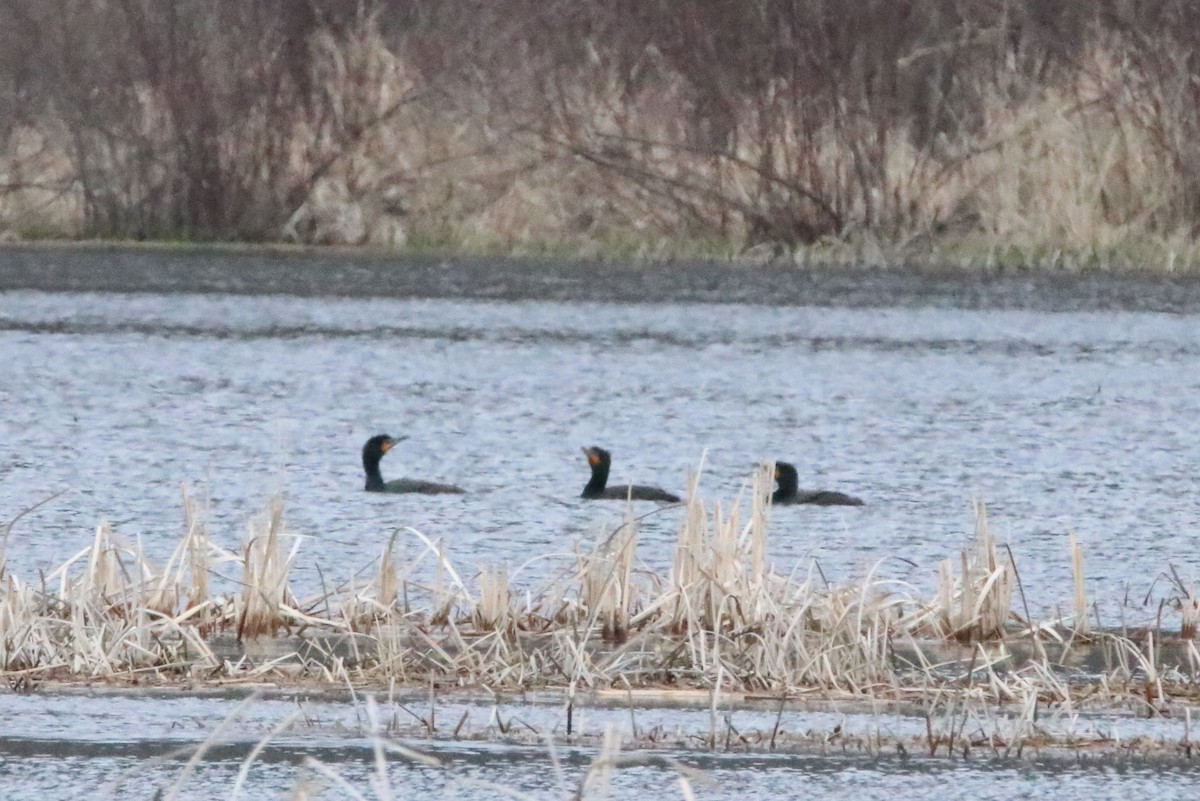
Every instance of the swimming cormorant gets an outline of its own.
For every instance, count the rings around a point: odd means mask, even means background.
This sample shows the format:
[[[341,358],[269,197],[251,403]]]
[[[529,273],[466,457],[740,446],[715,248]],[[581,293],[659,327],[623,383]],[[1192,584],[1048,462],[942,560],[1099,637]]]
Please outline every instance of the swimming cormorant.
[[[366,478],[365,490],[371,492],[395,493],[452,494],[465,493],[462,488],[451,485],[411,479],[397,479],[385,482],[382,477],[380,469],[380,460],[395,444],[397,440],[385,434],[372,436],[364,445],[362,451],[362,460]]]
[[[819,490],[799,490],[798,485],[798,474],[794,465],[784,462],[775,462],[775,479],[778,485],[772,495],[772,504],[777,505],[808,504],[826,506],[840,505],[853,506],[864,505],[861,499],[837,491]]]
[[[583,447],[583,451],[586,456],[592,471],[591,479],[584,488],[581,497],[585,499],[623,499],[644,500],[675,503],[681,501],[679,497],[660,488],[640,485],[631,485],[606,487],[611,464],[611,454],[604,449],[597,447]]]

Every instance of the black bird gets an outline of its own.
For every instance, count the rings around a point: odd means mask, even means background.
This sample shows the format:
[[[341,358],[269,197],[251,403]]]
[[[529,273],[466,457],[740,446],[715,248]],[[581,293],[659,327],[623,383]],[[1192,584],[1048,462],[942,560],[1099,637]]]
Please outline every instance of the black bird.
[[[395,444],[397,440],[385,434],[372,436],[364,445],[362,451],[362,460],[366,478],[365,490],[369,492],[399,493],[448,494],[464,493],[463,489],[456,486],[412,479],[398,479],[385,482],[382,477],[380,469],[380,460]]]
[[[640,485],[630,485],[606,488],[611,464],[611,454],[604,449],[597,447],[583,447],[583,451],[586,456],[592,471],[591,479],[584,488],[581,497],[585,499],[623,499],[644,500],[675,503],[681,501],[679,497],[660,488]]]
[[[772,496],[772,504],[777,505],[810,504],[824,506],[844,505],[849,506],[862,506],[863,500],[837,491],[819,490],[799,490],[798,485],[798,474],[794,465],[784,462],[775,462],[775,479],[778,485]]]

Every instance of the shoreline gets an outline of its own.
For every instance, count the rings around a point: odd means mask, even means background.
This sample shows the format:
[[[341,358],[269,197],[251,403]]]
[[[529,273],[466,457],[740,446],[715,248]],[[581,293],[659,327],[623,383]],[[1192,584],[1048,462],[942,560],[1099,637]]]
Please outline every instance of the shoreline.
[[[1188,721],[1183,713],[1146,718],[1122,710],[1090,709],[1080,713],[1047,708],[1032,722],[1018,706],[989,708],[987,716],[964,728],[970,708],[901,708],[845,699],[798,699],[788,702],[739,703],[722,697],[716,706],[701,700],[672,704],[615,690],[597,695],[579,694],[571,704],[580,728],[567,734],[567,698],[544,693],[494,694],[472,690],[435,695],[416,689],[409,691],[253,687],[233,689],[166,690],[86,684],[58,685],[16,695],[161,700],[188,698],[239,702],[239,710],[258,702],[285,701],[307,705],[352,704],[356,709],[403,710],[410,716],[366,736],[404,743],[404,747],[434,758],[444,751],[487,747],[497,759],[553,749],[587,763],[600,754],[618,751],[644,759],[658,755],[710,768],[728,760],[852,760],[871,764],[911,765],[914,769],[951,765],[1036,768],[1144,766],[1151,769],[1197,769]],[[336,728],[324,737],[306,725],[304,739],[319,738],[317,743],[286,740],[295,729],[286,726],[263,740],[258,733],[235,735],[212,744],[198,731],[207,753],[215,746],[240,756],[248,743],[257,741],[262,752],[293,753],[300,759],[333,747],[341,754],[356,744],[344,741],[345,732]],[[36,753],[47,744],[43,737],[0,736],[0,753]],[[177,754],[183,742],[153,739],[122,743],[138,753]],[[67,738],[53,741],[56,755],[67,742],[84,757],[99,749],[107,753],[117,744]],[[461,728],[460,707],[493,707],[492,723]],[[637,720],[639,715],[675,711],[685,714],[668,727]],[[629,713],[620,727],[587,718],[589,712]],[[702,715],[689,722],[685,713],[701,713],[713,708],[717,717]],[[541,708],[530,724],[519,712]],[[736,717],[758,713],[759,724]],[[357,746],[371,753],[373,743]]]
[[[1000,244],[982,237],[975,239],[952,238],[923,247],[874,239],[830,240],[808,245],[785,246],[769,243],[745,246],[732,242],[717,245],[685,239],[674,241],[657,240],[561,242],[551,240],[517,244],[463,242],[449,245],[307,243],[285,240],[185,240],[55,236],[26,238],[0,236],[0,254],[12,251],[90,251],[94,252],[219,253],[244,256],[266,255],[396,261],[506,261],[532,264],[567,263],[586,265],[617,265],[646,269],[676,266],[724,266],[731,269],[762,268],[853,272],[883,270],[952,277],[978,277],[1023,274],[1150,276],[1200,279],[1200,239],[1175,242],[1164,239],[1104,245],[1070,246]],[[1164,266],[1145,256],[1157,252],[1187,256],[1182,262]]]
[[[1200,314],[1200,273],[1171,273],[1158,271],[968,270],[952,267],[842,267],[773,263],[759,264],[715,261],[631,262],[357,248],[228,243],[182,244],[90,240],[0,243],[0,291],[263,295],[456,300],[703,304],[765,306],[831,306],[857,308],[919,307],[1055,311],[1130,311]]]

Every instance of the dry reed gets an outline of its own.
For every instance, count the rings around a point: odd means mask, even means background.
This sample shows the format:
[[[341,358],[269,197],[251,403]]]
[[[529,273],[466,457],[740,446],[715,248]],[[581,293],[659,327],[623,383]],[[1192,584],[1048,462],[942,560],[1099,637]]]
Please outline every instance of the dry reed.
[[[961,553],[961,576],[956,580],[953,573],[953,563],[948,559],[940,564],[937,630],[941,635],[968,642],[995,639],[1003,636],[1011,611],[1011,603],[1014,586],[1013,574],[1008,561],[999,556],[995,536],[988,523],[985,505],[977,500],[974,505],[976,518],[974,538],[971,551],[965,550]]]
[[[983,505],[977,504],[973,545],[962,553],[960,576],[945,561],[936,600],[925,602],[911,589],[869,574],[857,581],[830,585],[814,571],[780,575],[768,564],[770,466],[754,474],[744,498],[708,504],[692,475],[669,574],[661,577],[637,566],[638,526],[632,515],[585,552],[539,596],[513,592],[507,567],[490,565],[479,572],[477,593],[467,587],[442,544],[410,529],[396,532],[385,545],[375,577],[332,587],[313,599],[297,599],[289,585],[300,539],[291,544],[278,498],[251,522],[241,554],[224,553],[209,541],[203,506],[184,493],[186,533],[164,569],[152,565],[137,546],[124,545],[108,524],[98,525],[91,544],[33,586],[8,573],[0,586],[0,669],[12,682],[76,676],[170,680],[263,680],[514,688],[695,687],[711,692],[713,703],[726,693],[848,693],[857,697],[909,699],[940,692],[1010,704],[1034,695],[1070,702],[1080,676],[1068,667],[1071,648],[1096,647],[1107,653],[1108,672],[1089,680],[1114,699],[1136,699],[1156,710],[1173,694],[1191,692],[1189,680],[1165,668],[1161,635],[1143,646],[1126,636],[1092,631],[1092,646],[1079,642],[1082,604],[1070,625],[1051,620],[1008,629],[1016,566],[1001,557]],[[239,592],[214,596],[205,576],[217,561],[241,571]],[[1034,631],[1035,655],[1018,665],[1009,649]],[[412,558],[401,545],[407,540],[420,545]],[[226,643],[232,634],[240,642],[229,657]],[[1042,638],[1060,650],[1051,659]],[[965,648],[966,657],[936,657]]]
[[[1090,630],[1090,625],[1087,612],[1087,601],[1085,583],[1083,551],[1078,542],[1075,532],[1071,531],[1069,535],[1069,545],[1071,560],[1074,591],[1074,607],[1075,611],[1074,628],[1075,633],[1079,635],[1087,635]]]

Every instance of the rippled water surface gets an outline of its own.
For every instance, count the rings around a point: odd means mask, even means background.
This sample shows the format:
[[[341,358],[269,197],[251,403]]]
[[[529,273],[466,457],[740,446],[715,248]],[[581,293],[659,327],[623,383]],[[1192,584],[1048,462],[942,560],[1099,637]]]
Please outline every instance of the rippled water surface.
[[[746,794],[781,799],[922,801],[929,798],[986,801],[1043,797],[1084,801],[1115,801],[1136,797],[1183,801],[1194,798],[1197,777],[1194,771],[1140,767],[1064,769],[1060,766],[982,767],[959,763],[911,765],[892,761],[881,763],[820,757],[805,758],[698,760],[688,785],[691,797],[708,800],[747,798]],[[554,765],[547,756],[501,751],[438,754],[444,760],[440,769],[423,768],[395,759],[378,794],[371,754],[365,750],[356,754],[322,753],[338,776],[364,798],[483,799],[491,798],[570,799],[584,782],[585,764]],[[154,772],[128,756],[62,760],[45,756],[27,756],[11,763],[0,762],[0,783],[19,769],[21,784],[4,797],[13,801],[74,797],[83,792],[93,799],[150,799],[180,782],[181,762],[170,762],[168,771]],[[291,762],[257,761],[239,796],[248,801],[288,798],[298,784],[311,789],[302,798],[344,799],[357,797],[337,782],[298,768]],[[685,799],[676,770],[664,767],[633,767],[617,772],[605,786],[604,799]],[[197,801],[228,798],[242,765],[239,759],[205,760],[182,782],[176,798]]]
[[[370,715],[362,704],[302,698],[259,699],[245,704],[234,699],[157,696],[0,696],[0,785],[8,801],[38,801],[86,791],[95,799],[146,798],[177,790],[179,799],[229,799],[248,754],[262,743],[242,783],[241,799],[277,799],[306,782],[314,798],[354,798],[338,780],[371,798],[389,797],[375,788],[379,781],[397,798],[465,799],[515,796],[539,799],[569,799],[582,786],[597,749],[564,743],[565,712],[561,704],[442,701],[434,720],[442,721],[437,740],[423,736],[416,716],[429,714],[422,698],[380,699],[375,715],[388,741],[415,748],[440,762],[430,766],[390,751],[382,774],[375,763],[374,742],[365,735]],[[924,719],[792,710],[777,718],[772,710],[729,711],[729,722],[743,733],[777,730],[817,744],[837,730],[843,738],[809,753],[745,753],[735,746],[702,747],[708,709],[632,709],[621,706],[575,710],[575,732],[596,736],[607,730],[628,738],[635,721],[642,735],[653,729],[698,743],[691,750],[635,751],[632,758],[650,761],[614,772],[606,799],[682,799],[680,771],[698,799],[744,798],[748,788],[768,798],[885,798],[906,801],[935,797],[956,799],[1046,797],[1069,799],[1116,799],[1138,794],[1167,799],[1194,798],[1195,767],[1183,760],[1155,762],[1110,756],[1103,761],[1029,753],[1019,762],[980,754],[967,761],[927,757],[918,752]],[[1139,735],[1166,743],[1185,734],[1183,721],[1104,715],[1095,718],[1043,720],[1047,730],[1130,739]],[[901,757],[892,744],[883,754],[866,754],[860,743],[878,734],[909,742],[913,750]],[[501,744],[498,725],[538,731],[534,744]],[[208,749],[193,767],[184,765],[203,739]],[[448,731],[457,720],[461,739]]]
[[[688,470],[704,463],[702,491],[712,498],[734,498],[759,460],[796,461],[807,486],[845,490],[865,498],[864,508],[779,508],[773,512],[771,555],[785,571],[814,557],[830,579],[857,577],[873,566],[929,588],[939,560],[954,554],[970,532],[972,497],[988,501],[993,523],[1016,553],[1029,601],[1042,611],[1070,600],[1066,533],[1079,532],[1092,591],[1102,608],[1143,593],[1170,563],[1186,577],[1196,573],[1196,466],[1200,440],[1200,315],[1120,310],[1061,311],[924,306],[911,300],[889,308],[885,291],[873,306],[566,301],[306,296],[188,292],[187,282],[166,291],[143,293],[21,290],[0,293],[0,350],[6,363],[0,389],[0,519],[60,490],[69,491],[17,524],[8,547],[9,569],[25,576],[58,564],[83,547],[101,518],[160,558],[169,553],[182,529],[180,484],[211,497],[213,535],[230,549],[273,491],[286,491],[288,521],[305,536],[296,580],[309,586],[369,563],[394,529],[410,526],[445,542],[465,572],[490,563],[528,564],[516,579],[534,582],[551,573],[576,540],[621,517],[621,506],[578,500],[587,472],[579,447],[601,443],[615,453],[613,477],[683,490]],[[367,436],[383,431],[408,437],[383,463],[385,474],[458,482],[471,491],[463,497],[383,496],[363,493],[359,449]],[[668,508],[646,520],[640,555],[652,567],[665,568],[679,512]],[[232,283],[243,265],[231,258],[224,266]],[[102,274],[106,255],[91,254]]]
[[[731,760],[718,767],[702,764],[703,779],[692,779],[689,789],[696,799],[745,799],[747,791],[780,799],[822,798],[832,801],[917,801],[930,798],[987,801],[1036,797],[1114,801],[1137,797],[1182,801],[1195,798],[1196,775],[1190,771],[1167,771],[1151,768],[1062,770],[1058,765],[1042,769],[1021,767],[980,769],[971,765],[908,766],[899,764],[875,765],[816,757],[781,760]],[[571,799],[583,780],[584,767],[571,764],[557,776],[549,759],[503,753],[446,760],[444,770],[421,769],[401,762],[388,770],[390,797],[459,800],[494,798]],[[28,757],[20,760],[21,787],[5,797],[13,801],[38,801],[86,792],[94,799],[153,798],[155,792],[174,785],[180,767],[173,763],[174,776],[149,775],[129,758],[92,759],[66,763],[47,757]],[[676,771],[664,768],[636,767],[616,773],[603,796],[612,799],[684,799]],[[204,762],[193,772],[176,797],[192,801],[225,798],[235,783],[241,763],[230,760]],[[300,779],[299,771],[287,763],[258,763],[239,797],[250,800],[285,798]],[[336,763],[337,774],[366,798],[383,797],[371,795],[373,768],[366,753]],[[332,781],[309,778],[305,786],[322,785],[304,798],[341,799],[356,797]],[[0,763],[0,782],[10,769]]]
[[[1173,564],[1186,579],[1198,576],[1196,468],[1200,437],[1200,304],[1195,287],[1129,279],[955,285],[901,277],[681,270],[612,275],[518,265],[358,265],[327,256],[294,270],[265,256],[251,260],[208,254],[182,271],[178,259],[141,254],[133,268],[120,253],[0,253],[0,522],[53,493],[65,492],[14,525],[7,544],[7,570],[31,581],[84,548],[100,519],[159,559],[167,557],[182,533],[181,484],[210,499],[213,538],[235,550],[249,518],[282,490],[290,528],[304,537],[294,580],[305,590],[369,565],[394,530],[411,527],[443,541],[469,582],[477,567],[500,563],[518,569],[514,584],[536,587],[567,561],[575,542],[620,519],[622,506],[578,500],[588,472],[579,447],[599,443],[614,452],[613,478],[684,490],[687,471],[703,463],[702,493],[729,500],[743,489],[755,463],[772,458],[796,462],[806,486],[850,491],[867,501],[863,508],[777,508],[772,512],[770,556],[779,570],[806,569],[813,558],[830,581],[859,577],[874,568],[931,590],[939,560],[955,555],[971,533],[973,496],[987,501],[993,524],[1016,554],[1026,596],[1037,614],[1071,603],[1067,532],[1077,531],[1085,552],[1090,595],[1114,623],[1158,580],[1146,616],[1168,590],[1160,575]],[[770,796],[878,797],[917,798],[935,781],[970,799],[1018,797],[1031,790],[1077,798],[1130,796],[1154,782],[1154,797],[1183,797],[1193,781],[1186,774],[1088,771],[1072,774],[937,768],[794,761],[710,766],[717,781],[741,782],[747,770]],[[38,752],[21,757],[22,798],[42,798],[90,773],[106,776],[141,759],[135,754],[57,756]],[[363,493],[359,449],[369,435],[383,431],[408,438],[383,460],[385,476],[454,481],[470,490],[465,496],[388,496]],[[544,793],[555,788],[553,775],[502,755],[467,759],[467,774]],[[639,554],[648,565],[666,569],[680,510],[667,508],[645,519]],[[670,774],[646,767],[617,780],[628,794],[652,781],[669,788]],[[203,775],[236,776],[237,761],[203,763]],[[468,785],[435,785],[444,797],[481,797]],[[346,756],[348,769],[367,776],[367,758]],[[0,755],[0,787],[14,764]]]

